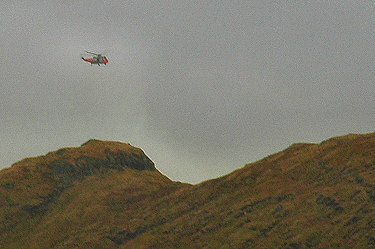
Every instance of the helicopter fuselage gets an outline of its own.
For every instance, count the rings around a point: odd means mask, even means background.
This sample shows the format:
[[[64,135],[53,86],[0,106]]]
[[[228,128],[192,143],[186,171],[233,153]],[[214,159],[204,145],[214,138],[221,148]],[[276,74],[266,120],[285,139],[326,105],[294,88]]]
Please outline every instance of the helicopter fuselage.
[[[86,58],[82,57],[81,58],[86,62],[87,62],[91,64],[97,64],[99,67],[101,63],[102,64],[106,65],[108,62],[108,58],[107,60],[106,56],[98,55],[96,56]]]

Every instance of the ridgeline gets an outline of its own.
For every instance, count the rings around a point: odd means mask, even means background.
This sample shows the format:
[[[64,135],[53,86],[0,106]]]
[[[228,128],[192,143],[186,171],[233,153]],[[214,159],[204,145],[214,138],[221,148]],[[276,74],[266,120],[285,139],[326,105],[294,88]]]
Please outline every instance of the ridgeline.
[[[159,172],[152,161],[139,149],[125,143],[91,140],[77,148],[64,148],[40,157],[28,158],[0,171],[0,248],[238,248],[375,248],[375,133],[363,135],[349,135],[330,139],[319,144],[294,144],[285,150],[243,167],[225,176],[195,185],[174,182]]]

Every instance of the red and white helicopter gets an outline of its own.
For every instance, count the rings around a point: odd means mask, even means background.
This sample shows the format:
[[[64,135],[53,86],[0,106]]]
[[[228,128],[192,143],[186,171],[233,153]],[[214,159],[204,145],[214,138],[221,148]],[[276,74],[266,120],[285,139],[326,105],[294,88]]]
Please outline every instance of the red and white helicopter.
[[[108,61],[107,57],[101,54],[97,54],[92,52],[86,51],[84,51],[88,54],[93,55],[92,57],[89,56],[85,58],[82,54],[81,57],[85,62],[87,62],[93,64],[97,64],[99,67],[101,63],[102,64],[106,65],[108,62]]]

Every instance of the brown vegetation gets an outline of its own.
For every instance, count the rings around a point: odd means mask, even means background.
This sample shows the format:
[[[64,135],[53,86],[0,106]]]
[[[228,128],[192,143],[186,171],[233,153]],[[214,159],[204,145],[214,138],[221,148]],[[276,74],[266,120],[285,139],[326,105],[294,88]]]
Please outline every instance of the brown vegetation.
[[[0,172],[0,248],[375,248],[375,134],[335,137],[320,144],[294,144],[285,150],[248,165],[228,175],[196,185],[173,182],[158,172],[142,151],[127,144],[91,140],[78,148],[65,148],[41,157],[25,159]]]

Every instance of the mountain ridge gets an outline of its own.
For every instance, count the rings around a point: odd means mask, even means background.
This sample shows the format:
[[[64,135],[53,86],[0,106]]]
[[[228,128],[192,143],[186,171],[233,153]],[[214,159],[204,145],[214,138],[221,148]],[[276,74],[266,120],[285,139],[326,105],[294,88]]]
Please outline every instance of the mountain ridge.
[[[0,171],[0,222],[0,248],[7,248],[375,248],[375,166],[375,133],[333,137],[317,144],[305,143],[296,143],[281,151],[249,164],[224,176],[193,185],[172,181],[150,166],[140,153],[142,151],[117,142],[106,145],[111,153],[105,152],[105,141],[90,140],[79,147],[89,150],[80,155],[66,148],[46,154],[43,160],[34,158],[18,162],[8,169]],[[74,162],[83,155],[90,158],[98,154],[105,163],[98,165],[89,160],[82,168],[88,167],[94,169],[75,176],[76,172],[55,170],[62,164],[50,164],[58,157],[66,157],[67,162],[79,168]],[[116,156],[120,147],[133,159],[127,161]],[[38,162],[44,162],[45,174],[36,174]],[[144,162],[146,166],[129,167],[125,162]],[[19,162],[28,164],[29,172],[25,171],[26,166]],[[13,168],[17,174],[9,175]]]

